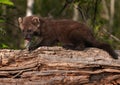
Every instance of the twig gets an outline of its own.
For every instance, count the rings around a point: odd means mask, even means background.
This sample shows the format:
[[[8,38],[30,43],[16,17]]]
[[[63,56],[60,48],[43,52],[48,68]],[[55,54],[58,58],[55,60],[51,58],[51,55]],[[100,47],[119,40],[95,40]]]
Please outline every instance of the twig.
[[[95,3],[94,13],[93,22],[93,29],[95,26],[96,22],[96,18],[98,10],[98,4],[99,4],[101,0],[96,0]]]
[[[38,64],[39,63],[35,63],[35,64],[27,66],[21,67],[8,68],[0,68],[0,71],[10,71],[23,70],[33,68],[37,66]]]
[[[17,77],[25,71],[23,70],[19,72],[14,76],[11,78],[16,78]]]
[[[120,39],[113,35],[105,29],[102,30],[109,35],[110,35],[110,37],[119,42],[120,42]]]
[[[86,23],[87,19],[86,20],[85,11],[84,13],[82,9],[79,5],[79,8],[77,8],[79,11],[81,15],[84,22]]]
[[[62,14],[62,12],[67,8],[65,7],[69,7],[67,6],[74,2],[74,0],[66,0],[65,4],[64,5],[60,11],[59,10],[58,15]]]

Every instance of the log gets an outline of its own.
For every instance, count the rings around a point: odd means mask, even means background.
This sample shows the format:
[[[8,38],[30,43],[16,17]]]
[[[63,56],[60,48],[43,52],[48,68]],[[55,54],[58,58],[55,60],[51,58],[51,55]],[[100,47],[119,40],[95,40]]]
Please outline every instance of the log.
[[[114,59],[106,52],[100,49],[94,48],[88,48],[83,51],[67,50],[66,50],[61,47],[53,46],[55,47],[40,47],[37,49],[31,52],[29,52],[26,50],[19,50],[5,49],[1,49],[0,52],[0,85],[26,85],[57,85],[55,84],[64,85],[105,85],[107,84],[112,85],[116,85],[120,84],[120,58],[116,60],[117,59]],[[120,51],[116,51],[120,56]]]

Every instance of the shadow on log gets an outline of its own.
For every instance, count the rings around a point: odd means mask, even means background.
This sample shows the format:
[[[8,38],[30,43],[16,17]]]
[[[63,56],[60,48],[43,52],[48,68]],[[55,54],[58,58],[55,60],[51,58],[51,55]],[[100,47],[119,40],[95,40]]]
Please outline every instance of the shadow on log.
[[[120,59],[116,60],[112,59],[108,53],[102,50],[95,48],[90,48],[83,51],[80,51],[66,50],[61,47],[41,47],[30,53],[28,51],[24,50],[14,50],[4,49],[0,50],[0,85],[12,85],[16,84],[23,85],[57,85],[55,84],[62,85],[104,85],[108,84],[112,85],[116,85],[120,84]],[[120,55],[120,51],[116,52]]]

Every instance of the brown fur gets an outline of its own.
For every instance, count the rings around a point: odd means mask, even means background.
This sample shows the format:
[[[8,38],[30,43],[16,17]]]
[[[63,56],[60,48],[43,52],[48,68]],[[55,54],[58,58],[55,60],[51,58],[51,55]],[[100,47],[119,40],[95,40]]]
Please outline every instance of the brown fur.
[[[63,19],[64,20],[59,20],[43,19],[36,16],[28,16],[30,17],[19,18],[19,22],[21,30],[24,32],[25,39],[27,39],[31,40],[32,38],[32,36],[38,36],[40,40],[41,41],[35,42],[35,43],[32,47],[32,45],[29,46],[29,50],[31,50],[35,49],[40,46],[50,46],[54,45],[59,42],[63,44],[62,45],[63,47],[68,49],[83,50],[87,47],[96,47],[104,50],[108,52],[113,58],[117,59],[118,57],[118,56],[110,46],[111,45],[109,45],[105,43],[98,42],[93,35],[90,29],[85,25],[75,21]]]

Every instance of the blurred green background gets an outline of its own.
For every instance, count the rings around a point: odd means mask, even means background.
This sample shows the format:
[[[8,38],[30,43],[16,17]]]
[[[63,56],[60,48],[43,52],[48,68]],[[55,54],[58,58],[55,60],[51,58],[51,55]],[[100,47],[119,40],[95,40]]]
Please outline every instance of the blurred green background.
[[[119,14],[120,8],[120,0],[33,0],[33,3],[31,6],[33,8],[29,10],[33,13],[31,14],[55,19],[61,19],[63,18],[75,20],[79,22],[84,23],[92,30],[96,38],[97,39],[102,42],[104,41],[105,42],[111,44],[111,46],[115,49],[120,49],[120,12]],[[24,40],[21,32],[19,28],[18,23],[17,21],[18,17],[22,17],[27,15],[27,11],[30,7],[27,4],[31,2],[32,0],[0,0],[0,48],[19,49],[23,48],[24,46],[23,47]]]

